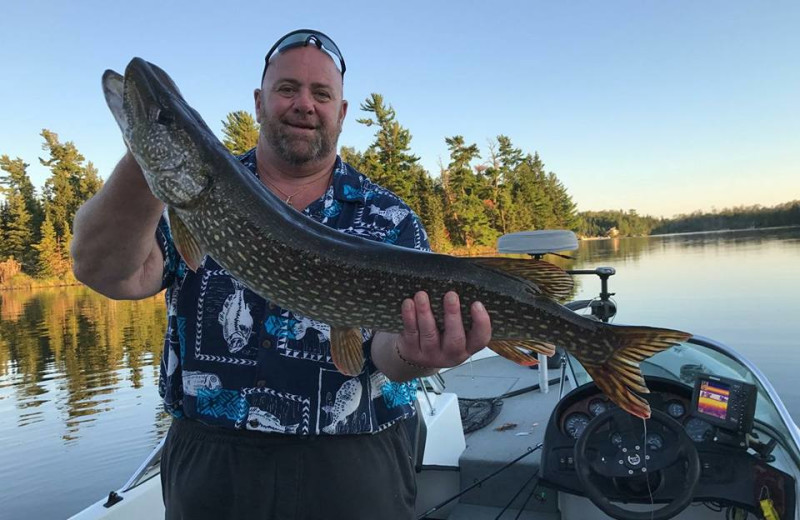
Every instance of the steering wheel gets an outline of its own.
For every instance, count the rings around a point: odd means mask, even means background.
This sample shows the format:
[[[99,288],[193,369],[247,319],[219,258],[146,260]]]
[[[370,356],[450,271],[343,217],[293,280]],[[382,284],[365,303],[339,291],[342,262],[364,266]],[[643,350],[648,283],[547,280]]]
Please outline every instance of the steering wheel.
[[[660,449],[647,446],[642,420],[630,415],[622,409],[614,408],[603,413],[589,423],[575,444],[574,459],[575,471],[586,495],[596,506],[608,515],[618,520],[665,520],[673,517],[690,505],[700,474],[700,463],[696,447],[679,423],[663,412],[654,409],[647,423],[647,434],[656,433],[664,439]],[[652,490],[652,499],[668,504],[655,511],[636,512],[624,509],[610,502],[593,478],[596,474],[604,479],[623,479],[644,478],[660,470],[664,485]],[[600,429],[609,424],[607,431]]]

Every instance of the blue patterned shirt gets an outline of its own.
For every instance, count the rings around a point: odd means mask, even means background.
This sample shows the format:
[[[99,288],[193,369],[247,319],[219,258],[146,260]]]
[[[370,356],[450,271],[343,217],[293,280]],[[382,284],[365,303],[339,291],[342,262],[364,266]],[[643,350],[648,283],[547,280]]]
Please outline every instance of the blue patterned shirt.
[[[210,425],[267,432],[304,435],[375,433],[414,413],[415,383],[391,383],[374,365],[369,356],[372,331],[362,330],[367,361],[361,374],[353,378],[339,373],[332,363],[330,349],[330,326],[274,305],[246,288],[207,255],[197,272],[190,271],[177,253],[171,238],[168,221],[163,217],[156,234],[165,257],[164,284],[167,304],[168,322],[160,371],[159,391],[167,411],[176,417],[187,417]],[[305,215],[341,232],[406,247],[429,251],[427,236],[417,216],[393,193],[375,184],[337,157],[331,186],[324,195],[302,211]],[[256,175],[255,150],[251,150],[238,159]]]

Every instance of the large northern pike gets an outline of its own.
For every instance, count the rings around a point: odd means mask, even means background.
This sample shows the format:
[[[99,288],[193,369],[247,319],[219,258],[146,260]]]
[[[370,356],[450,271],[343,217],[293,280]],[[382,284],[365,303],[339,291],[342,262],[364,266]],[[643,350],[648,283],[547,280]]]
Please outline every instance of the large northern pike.
[[[246,286],[268,300],[305,316],[331,325],[331,355],[339,371],[351,375],[361,372],[363,361],[360,327],[394,333],[402,332],[401,302],[423,289],[430,295],[431,305],[441,325],[443,295],[453,289],[461,296],[462,312],[469,320],[468,302],[480,300],[491,317],[493,339],[488,346],[501,355],[522,364],[535,364],[534,352],[553,354],[555,344],[565,348],[580,360],[600,388],[621,407],[638,416],[650,417],[648,402],[636,394],[648,391],[638,365],[641,360],[689,338],[690,334],[664,329],[607,325],[579,315],[558,304],[556,299],[567,297],[572,287],[571,277],[553,264],[525,259],[497,258],[461,258],[387,245],[334,231],[284,204],[226,150],[198,114],[186,103],[173,81],[163,70],[137,57],[128,64],[124,77],[109,69],[102,77],[106,100],[154,195],[167,205],[175,244],[188,266],[195,269],[207,253]]]

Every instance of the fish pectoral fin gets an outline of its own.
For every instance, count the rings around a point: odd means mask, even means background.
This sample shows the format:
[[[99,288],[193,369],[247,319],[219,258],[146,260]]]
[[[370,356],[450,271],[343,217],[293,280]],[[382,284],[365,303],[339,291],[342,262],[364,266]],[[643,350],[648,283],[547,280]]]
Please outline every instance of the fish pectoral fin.
[[[174,243],[178,252],[188,267],[193,271],[197,271],[205,255],[203,248],[198,243],[186,225],[172,207],[168,207],[168,214],[170,225],[170,230],[172,234]]]
[[[585,368],[596,384],[614,403],[635,416],[646,419],[650,417],[650,407],[648,402],[636,393],[650,393],[640,369],[640,362],[655,354],[689,339],[691,334],[679,331],[647,327],[610,326],[611,342],[618,346],[607,361],[599,365],[583,363]]]
[[[540,260],[499,257],[480,257],[465,259],[482,266],[520,279],[534,284],[538,290],[536,292],[557,300],[564,300],[570,297],[574,286],[574,282],[572,276],[564,270],[557,266],[548,262]]]
[[[517,340],[499,339],[490,341],[487,346],[492,350],[501,356],[514,362],[524,366],[533,366],[538,364],[538,358],[534,353],[541,353],[551,357],[555,352],[555,348],[552,344],[531,340]]]
[[[363,350],[363,340],[360,328],[342,328],[332,327],[330,335],[331,349],[331,356],[334,364],[339,372],[345,375],[351,376],[355,376],[361,373],[365,360]]]

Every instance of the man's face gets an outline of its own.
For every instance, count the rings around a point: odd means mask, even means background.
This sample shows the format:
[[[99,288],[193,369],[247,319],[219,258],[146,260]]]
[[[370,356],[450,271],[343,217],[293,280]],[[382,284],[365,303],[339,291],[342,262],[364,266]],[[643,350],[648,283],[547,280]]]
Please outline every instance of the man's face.
[[[256,89],[255,96],[257,119],[261,126],[261,136],[276,155],[291,165],[298,166],[329,159],[335,157],[338,138],[347,109],[347,102],[342,99],[342,77],[332,59],[324,52],[312,46],[290,49],[280,54],[270,62],[260,91]]]

